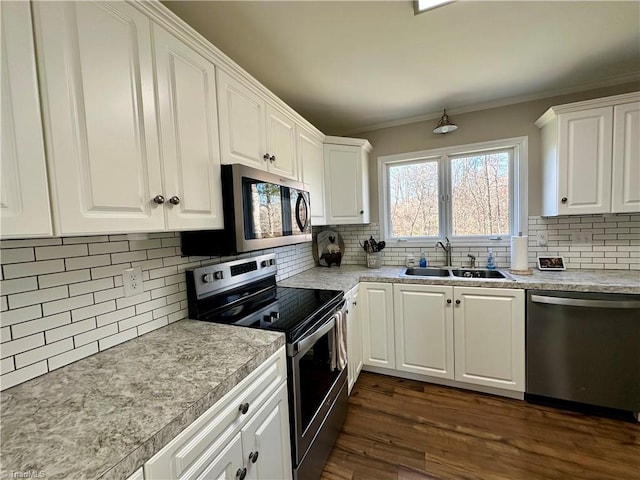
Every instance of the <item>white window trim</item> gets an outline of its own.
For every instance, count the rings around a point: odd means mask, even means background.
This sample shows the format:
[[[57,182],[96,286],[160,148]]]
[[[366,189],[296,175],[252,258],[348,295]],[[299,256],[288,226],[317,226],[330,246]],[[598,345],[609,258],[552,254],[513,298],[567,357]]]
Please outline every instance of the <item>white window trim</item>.
[[[389,205],[389,195],[385,165],[392,163],[400,163],[437,158],[439,162],[439,195],[450,195],[450,192],[443,192],[443,188],[450,185],[449,179],[445,177],[447,170],[440,170],[444,162],[451,156],[457,156],[469,154],[480,151],[506,149],[514,148],[513,162],[511,162],[510,189],[513,193],[510,200],[510,213],[512,234],[516,235],[521,231],[523,236],[528,234],[528,136],[517,137],[435,149],[377,157],[379,202],[379,215],[382,237],[388,246],[403,247],[433,247],[435,242],[445,240],[440,237],[425,237],[414,239],[396,239],[391,237],[390,219],[387,214]],[[506,236],[496,240],[483,238],[458,237],[451,241],[456,246],[487,247],[510,246],[510,237]],[[444,231],[444,223],[448,212],[441,211],[440,216],[440,232]],[[444,202],[445,208],[449,208],[449,202]]]

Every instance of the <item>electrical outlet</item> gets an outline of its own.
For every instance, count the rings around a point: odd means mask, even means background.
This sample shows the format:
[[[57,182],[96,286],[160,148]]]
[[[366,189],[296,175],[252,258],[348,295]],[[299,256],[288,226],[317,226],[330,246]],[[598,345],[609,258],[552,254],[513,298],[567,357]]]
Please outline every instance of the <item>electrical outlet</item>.
[[[572,232],[571,236],[571,240],[572,244],[579,245],[590,245],[592,242],[592,232],[585,232],[579,231],[577,232]]]
[[[133,268],[125,269],[122,274],[123,278],[124,295],[127,297],[143,293],[143,288],[142,271],[141,267],[137,267]]]
[[[546,231],[537,231],[537,238],[536,236],[537,242],[537,246],[547,246],[548,240],[548,232]]]

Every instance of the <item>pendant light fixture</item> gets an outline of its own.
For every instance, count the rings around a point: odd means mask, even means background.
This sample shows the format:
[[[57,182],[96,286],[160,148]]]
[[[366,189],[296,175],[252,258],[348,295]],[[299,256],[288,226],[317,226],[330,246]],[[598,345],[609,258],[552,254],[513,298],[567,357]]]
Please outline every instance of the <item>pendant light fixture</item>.
[[[433,133],[440,134],[444,134],[452,132],[456,130],[458,126],[451,122],[447,114],[446,113],[446,109],[444,109],[444,112],[436,127],[433,131]]]

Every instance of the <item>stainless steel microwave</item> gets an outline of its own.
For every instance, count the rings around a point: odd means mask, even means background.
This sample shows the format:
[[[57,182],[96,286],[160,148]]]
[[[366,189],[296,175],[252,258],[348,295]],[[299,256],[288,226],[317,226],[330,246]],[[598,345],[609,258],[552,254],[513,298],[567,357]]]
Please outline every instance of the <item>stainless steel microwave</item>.
[[[310,198],[302,183],[239,164],[222,165],[222,190],[225,230],[214,230],[181,232],[181,247],[183,255],[197,256],[227,255],[311,241]]]

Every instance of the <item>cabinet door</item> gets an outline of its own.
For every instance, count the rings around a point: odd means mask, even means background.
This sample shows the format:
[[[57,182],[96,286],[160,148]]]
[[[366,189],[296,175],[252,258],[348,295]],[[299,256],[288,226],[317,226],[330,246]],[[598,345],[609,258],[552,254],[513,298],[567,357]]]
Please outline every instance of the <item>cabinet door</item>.
[[[350,224],[363,223],[364,212],[363,201],[363,173],[361,148],[356,146],[349,146],[324,144],[326,197],[327,207],[327,224]]]
[[[360,317],[360,308],[358,305],[358,287],[356,286],[345,295],[348,307],[347,310],[347,345],[348,367],[348,389],[350,393],[362,368],[362,329]]]
[[[559,115],[559,168],[558,215],[606,213],[611,211],[611,173],[612,151],[613,107],[605,107]]]
[[[640,212],[640,133],[640,102],[626,104],[614,106],[614,129],[612,174],[613,178],[612,187],[612,209],[613,213],[628,212]]]
[[[150,27],[150,19],[125,2],[34,2],[35,31],[38,50],[48,156],[54,207],[54,222],[57,234],[87,234],[103,232],[122,232],[159,230],[164,228],[164,209],[152,202],[152,198],[162,193],[156,119]]]
[[[269,171],[275,174],[284,176],[294,179],[299,180],[298,167],[296,151],[296,135],[295,122],[290,118],[269,105],[266,108],[267,113],[266,122],[267,144],[267,151],[271,156],[268,167]]]
[[[214,65],[174,36],[159,27],[154,26],[154,35],[157,75],[157,85],[165,190],[168,202],[165,206],[167,213],[167,227],[174,230],[223,228],[220,163]]]
[[[236,480],[240,476],[236,473],[244,468],[243,464],[242,439],[241,432],[237,432],[218,456],[209,463],[199,476],[191,476],[191,472],[188,471],[180,478],[184,480],[192,479],[196,480]]]
[[[393,294],[392,283],[368,283],[360,283],[360,300],[363,337],[362,341],[363,351],[363,365],[374,366],[388,368],[395,368],[393,313]]]
[[[394,289],[394,311],[395,333],[396,369],[408,372],[450,379],[454,379],[454,366],[453,287],[445,286],[436,286],[395,284]]]
[[[30,6],[30,2],[0,2],[1,36],[1,93],[2,127],[1,131],[2,155],[0,166],[1,183],[0,200],[0,234],[3,238],[33,236],[44,236],[52,234],[48,188],[38,88],[37,81]]]
[[[321,140],[306,130],[299,128],[297,133],[298,141],[297,150],[301,162],[302,176],[302,180],[308,187],[310,195],[311,211],[311,221],[312,225],[326,225],[325,190],[325,174],[323,154],[323,145]]]
[[[292,478],[287,386],[283,384],[280,388],[255,415],[242,431],[242,440],[245,466],[247,464],[247,478],[259,480],[282,479],[288,479]]]
[[[260,97],[222,70],[218,70],[218,80],[217,84],[218,92],[219,120],[221,155],[222,164],[241,163],[256,168],[267,170],[267,160],[263,157],[266,153],[265,136],[265,103]]]
[[[525,316],[524,290],[506,289],[454,287],[455,379],[459,381],[523,392],[525,385],[525,336],[524,332]]]

